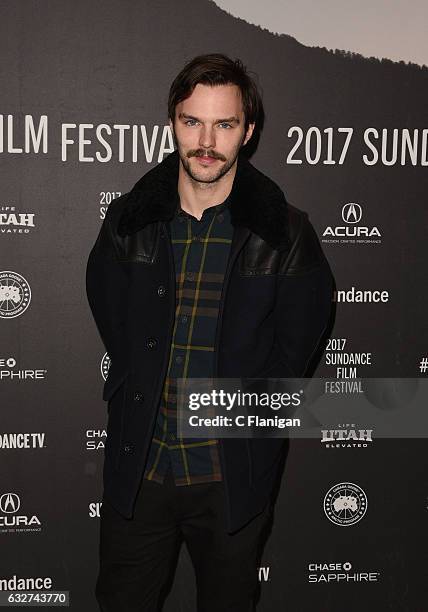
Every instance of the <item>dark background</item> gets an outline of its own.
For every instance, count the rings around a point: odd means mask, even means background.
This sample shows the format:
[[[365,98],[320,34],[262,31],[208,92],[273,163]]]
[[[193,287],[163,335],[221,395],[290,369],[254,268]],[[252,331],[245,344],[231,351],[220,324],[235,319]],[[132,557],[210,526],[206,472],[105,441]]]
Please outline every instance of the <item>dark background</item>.
[[[372,353],[372,366],[358,369],[358,377],[419,377],[419,362],[426,353],[426,229],[427,167],[419,164],[365,165],[362,155],[372,156],[362,137],[368,127],[388,130],[387,155],[391,155],[393,130],[398,128],[400,153],[402,129],[426,129],[427,68],[304,46],[288,35],[277,36],[229,15],[207,0],[173,2],[160,1],[28,1],[1,3],[0,38],[0,113],[4,116],[1,158],[0,214],[10,205],[19,213],[33,213],[35,225],[28,234],[2,232],[0,236],[0,269],[22,274],[32,288],[31,304],[21,316],[0,319],[0,360],[15,358],[14,370],[47,369],[43,380],[0,379],[0,433],[45,432],[44,449],[0,449],[0,493],[15,492],[22,502],[19,514],[38,515],[43,527],[40,533],[0,533],[0,578],[51,576],[54,589],[70,590],[71,609],[81,612],[97,610],[93,592],[97,569],[98,519],[90,517],[89,506],[101,498],[102,450],[86,450],[87,430],[104,430],[106,419],[100,365],[104,352],[85,297],[85,265],[103,216],[101,192],[127,192],[139,177],[162,158],[161,135],[168,123],[166,105],[170,83],[187,60],[203,52],[222,52],[239,59],[259,76],[267,119],[252,163],[280,184],[289,202],[307,212],[321,240],[326,226],[344,226],[340,211],[347,202],[359,203],[364,213],[360,225],[380,228],[381,244],[323,244],[339,289],[388,290],[388,303],[339,303],[332,338],[347,338],[346,351]],[[325,449],[320,440],[293,440],[275,510],[275,523],[262,560],[270,568],[269,581],[262,585],[260,612],[276,610],[331,612],[366,609],[420,612],[426,609],[427,448],[423,431],[419,440],[375,440],[366,448]],[[125,135],[125,161],[118,161],[118,133],[106,136],[113,149],[112,161],[79,162],[77,143],[67,149],[67,161],[61,160],[61,127],[62,123],[146,126],[149,143],[155,126],[159,128],[152,159],[147,159],[139,136],[138,162],[132,162],[129,129]],[[325,517],[322,499],[334,483],[356,482],[368,496],[366,517],[352,527],[338,527]],[[308,564],[350,562],[354,572],[381,572],[375,583],[308,584]],[[41,114],[48,116],[48,153],[11,153],[7,147],[6,115],[13,115],[14,146],[24,147],[24,116],[32,115],[37,126]],[[194,577],[187,550],[183,547],[166,612],[192,612],[195,608]],[[308,164],[302,143],[295,155],[302,164],[287,164],[287,157],[296,140],[287,133],[292,126],[319,128],[322,138],[321,161]],[[333,128],[332,158],[338,161],[344,139],[338,127],[355,129],[344,164],[326,165],[327,139],[324,129]],[[85,133],[95,143],[85,148],[86,155],[105,154],[92,129]],[[315,376],[335,378],[337,371],[322,360]],[[68,133],[77,140],[77,129]],[[11,370],[3,362],[0,371]]]

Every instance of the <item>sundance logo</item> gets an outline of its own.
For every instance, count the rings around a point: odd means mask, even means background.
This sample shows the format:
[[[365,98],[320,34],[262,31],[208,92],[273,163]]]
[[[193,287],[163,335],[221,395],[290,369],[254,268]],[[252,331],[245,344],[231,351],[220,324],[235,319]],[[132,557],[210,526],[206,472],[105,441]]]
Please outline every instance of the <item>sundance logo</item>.
[[[354,286],[347,290],[335,290],[333,296],[333,302],[342,303],[376,303],[381,302],[385,303],[389,301],[389,294],[387,290],[357,290]]]
[[[0,533],[41,532],[41,523],[39,519],[36,515],[18,514],[21,508],[21,501],[19,496],[15,493],[11,492],[0,494]]]
[[[102,502],[90,502],[88,506],[88,513],[90,518],[100,518],[100,509],[101,511]]]
[[[18,578],[15,574],[10,578],[0,578],[0,591],[23,591],[46,590],[51,589],[53,581],[51,577],[36,577]]]

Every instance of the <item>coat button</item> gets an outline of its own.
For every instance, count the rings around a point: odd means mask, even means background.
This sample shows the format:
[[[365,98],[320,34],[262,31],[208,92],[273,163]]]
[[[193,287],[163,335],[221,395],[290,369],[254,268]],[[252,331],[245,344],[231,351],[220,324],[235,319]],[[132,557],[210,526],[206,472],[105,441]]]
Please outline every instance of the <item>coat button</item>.
[[[134,449],[134,446],[131,444],[125,444],[123,447],[123,451],[126,453],[130,454],[133,453]]]
[[[157,342],[156,339],[152,338],[149,338],[146,342],[146,346],[148,349],[152,349],[156,346]]]
[[[165,296],[166,292],[166,290],[165,286],[161,285],[160,284],[157,291],[159,296],[161,297]]]
[[[143,402],[144,398],[143,394],[141,392],[137,391],[134,394],[134,400],[138,402]]]

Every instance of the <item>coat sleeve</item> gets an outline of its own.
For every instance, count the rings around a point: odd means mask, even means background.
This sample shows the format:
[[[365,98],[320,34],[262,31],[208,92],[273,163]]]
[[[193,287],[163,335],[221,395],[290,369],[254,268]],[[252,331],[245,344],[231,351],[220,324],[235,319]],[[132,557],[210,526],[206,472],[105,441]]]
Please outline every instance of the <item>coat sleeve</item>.
[[[307,375],[314,358],[317,354],[330,323],[332,311],[332,299],[334,282],[330,267],[325,257],[317,236],[306,214],[301,212],[302,216],[299,230],[288,257],[285,273],[278,276],[276,320],[277,339],[281,357],[281,377],[303,377]]]
[[[123,356],[121,356],[121,349],[124,345],[123,337],[125,333],[125,328],[127,285],[127,277],[122,265],[118,259],[117,251],[113,239],[113,202],[108,208],[97,238],[88,258],[86,270],[86,289],[88,301],[100,335],[106,350],[112,362],[123,367]]]

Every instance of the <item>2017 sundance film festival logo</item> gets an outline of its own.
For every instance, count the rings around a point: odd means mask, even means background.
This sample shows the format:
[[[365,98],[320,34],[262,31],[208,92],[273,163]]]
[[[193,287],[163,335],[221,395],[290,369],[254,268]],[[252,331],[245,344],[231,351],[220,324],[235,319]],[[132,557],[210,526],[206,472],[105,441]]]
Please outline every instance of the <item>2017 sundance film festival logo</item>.
[[[23,514],[21,507],[21,498],[14,492],[6,492],[0,495],[0,534],[12,533],[41,532],[41,522],[35,514]]]
[[[361,520],[365,514],[367,509],[367,497],[364,491],[358,485],[348,482],[343,482],[332,486],[325,496],[324,501],[324,511],[328,519],[337,526],[350,526],[355,524]]]
[[[324,365],[334,367],[334,375],[337,379],[356,378],[361,376],[361,369],[369,370],[373,363],[373,353],[370,351],[354,351],[348,347],[349,342],[347,338],[340,338],[334,337],[328,339],[324,356]]]
[[[327,226],[322,235],[322,242],[330,244],[381,244],[381,234],[379,228],[375,226],[370,226],[359,224],[363,216],[363,210],[360,204],[354,202],[350,202],[343,205],[341,214],[344,225]]]
[[[22,315],[29,306],[31,299],[31,289],[27,280],[21,275],[12,271],[0,271],[0,318],[9,319]]]

